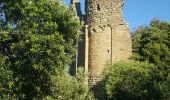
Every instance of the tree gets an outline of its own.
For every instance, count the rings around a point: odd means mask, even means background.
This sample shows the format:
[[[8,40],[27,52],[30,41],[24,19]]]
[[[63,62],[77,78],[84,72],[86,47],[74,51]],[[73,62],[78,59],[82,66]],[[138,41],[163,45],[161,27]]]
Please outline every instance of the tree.
[[[133,40],[133,51],[135,60],[143,61],[147,61],[155,65],[155,72],[153,72],[153,81],[156,81],[158,87],[162,93],[162,98],[169,98],[170,96],[170,92],[169,94],[170,88],[170,87],[168,84],[169,79],[168,77],[170,74],[170,23],[163,21],[161,21],[157,19],[153,19],[150,24],[149,26],[143,27],[138,28],[134,33]]]
[[[138,29],[134,32],[135,34],[133,38],[133,49],[135,54],[139,55],[139,59],[140,61],[144,61],[146,60],[150,62],[150,63],[159,64],[161,65],[159,66],[167,66],[167,68],[170,64],[169,62],[170,60],[170,52],[169,54],[170,46],[170,37],[169,39],[170,33],[170,24],[166,22],[162,22],[158,20],[152,20],[150,24],[150,26],[146,27],[142,27]]]
[[[52,75],[58,75],[62,74],[66,67],[71,61],[75,53],[75,49],[76,41],[79,35],[78,31],[80,28],[79,22],[74,18],[74,14],[58,0],[35,0],[37,1],[29,0],[1,0],[0,3],[4,6],[0,8],[3,9],[5,16],[5,20],[2,25],[0,32],[0,57],[4,59],[0,66],[0,69],[5,69],[11,73],[10,80],[12,84],[11,91],[11,96],[15,96],[21,99],[32,99],[36,98],[41,99],[47,96],[52,94],[51,86],[52,86]],[[4,87],[1,82],[0,85]],[[1,72],[1,76],[3,76]]]

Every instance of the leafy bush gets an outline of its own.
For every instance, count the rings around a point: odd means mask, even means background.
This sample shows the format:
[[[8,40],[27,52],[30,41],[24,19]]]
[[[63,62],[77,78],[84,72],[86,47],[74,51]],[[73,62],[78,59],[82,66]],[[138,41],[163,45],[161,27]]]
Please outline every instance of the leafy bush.
[[[61,74],[57,76],[56,75],[52,77],[53,82],[53,86],[51,87],[52,91],[53,91],[51,96],[47,97],[49,99],[66,100],[92,100],[94,99],[93,94],[89,91],[88,86],[88,84],[86,82],[87,76],[83,69],[78,69],[77,75],[75,76],[71,76],[67,74]]]
[[[155,80],[153,80],[153,79],[155,68],[152,64],[144,63],[133,61],[128,62],[122,61],[120,61],[113,65],[108,65],[104,72],[104,75],[103,84],[106,96],[107,99],[116,100],[155,100],[159,100],[163,99],[162,92],[159,86]]]

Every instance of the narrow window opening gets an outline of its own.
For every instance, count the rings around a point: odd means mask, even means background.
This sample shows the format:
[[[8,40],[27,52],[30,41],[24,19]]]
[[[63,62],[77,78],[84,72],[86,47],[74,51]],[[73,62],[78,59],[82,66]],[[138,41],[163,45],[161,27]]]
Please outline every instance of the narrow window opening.
[[[100,11],[101,9],[99,4],[97,4],[97,10]]]
[[[95,32],[96,33],[97,32],[96,29],[92,29],[94,33]]]

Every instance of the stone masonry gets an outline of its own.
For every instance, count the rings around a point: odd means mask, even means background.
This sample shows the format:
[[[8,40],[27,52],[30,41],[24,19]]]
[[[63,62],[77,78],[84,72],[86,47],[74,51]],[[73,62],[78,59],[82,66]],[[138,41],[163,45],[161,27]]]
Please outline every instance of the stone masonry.
[[[100,81],[102,72],[106,63],[114,63],[115,61],[122,60],[127,60],[131,55],[132,50],[131,43],[130,33],[129,32],[128,27],[124,20],[123,15],[123,10],[124,0],[87,0],[85,1],[86,5],[86,9],[85,7],[86,13],[85,18],[83,18],[85,23],[85,30],[87,30],[82,32],[84,33],[83,38],[84,44],[81,50],[85,50],[83,51],[83,55],[79,54],[80,55],[81,55],[79,60],[83,59],[83,64],[82,64],[88,72],[89,74],[88,82],[89,86],[93,86],[97,84]],[[73,9],[76,11],[76,16],[77,16],[81,19],[82,15],[77,13],[81,12],[80,11],[78,7]],[[80,4],[79,0],[72,0],[72,5],[75,5],[75,2]]]

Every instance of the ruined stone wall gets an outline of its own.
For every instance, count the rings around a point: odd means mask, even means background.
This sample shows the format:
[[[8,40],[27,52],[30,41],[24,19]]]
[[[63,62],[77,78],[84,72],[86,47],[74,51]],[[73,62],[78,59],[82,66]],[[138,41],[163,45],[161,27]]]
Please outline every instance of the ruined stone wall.
[[[128,59],[130,57],[131,53],[131,43],[130,34],[128,30],[128,28],[123,18],[123,10],[122,12],[123,4],[123,0],[86,0],[86,23],[88,26],[88,30],[89,30],[88,34],[89,40],[89,55],[88,59],[89,59],[88,64],[89,78],[89,84],[90,86],[94,85],[100,80],[102,72],[106,63],[113,63],[118,60],[124,59]]]
[[[75,16],[79,19],[81,20],[82,14],[81,9],[81,5],[79,0],[71,0],[71,7],[74,12],[75,12]]]

